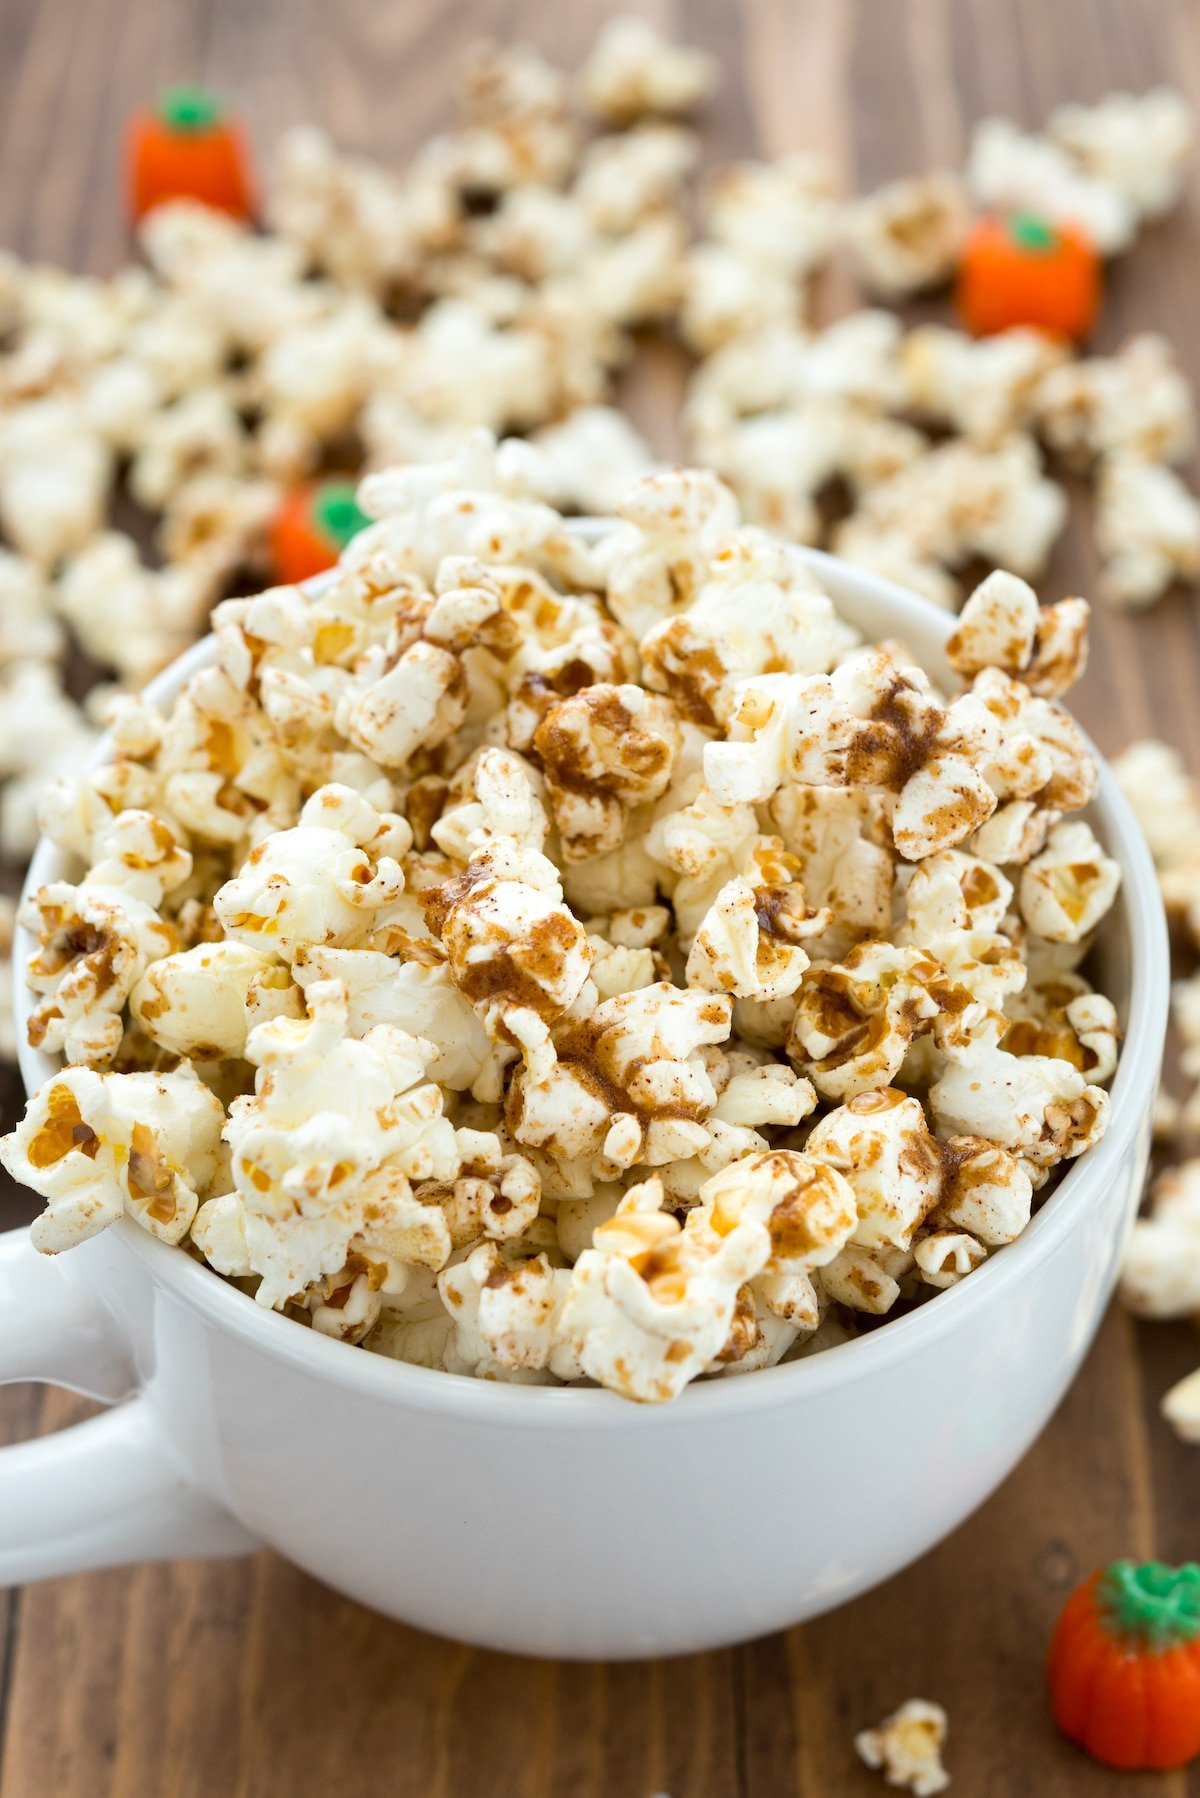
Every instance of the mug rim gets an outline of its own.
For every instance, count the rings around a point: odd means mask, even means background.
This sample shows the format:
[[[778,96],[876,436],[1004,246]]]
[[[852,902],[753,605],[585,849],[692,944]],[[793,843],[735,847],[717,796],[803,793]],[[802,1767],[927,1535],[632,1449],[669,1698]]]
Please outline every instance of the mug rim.
[[[1100,772],[1093,804],[1108,851],[1119,862],[1129,964],[1129,990],[1121,1053],[1110,1090],[1110,1122],[1102,1141],[1072,1164],[1021,1234],[970,1275],[907,1314],[883,1322],[869,1333],[803,1359],[755,1371],[753,1376],[694,1382],[669,1405],[640,1406],[600,1387],[534,1386],[482,1379],[402,1362],[325,1335],[257,1303],[184,1249],[161,1242],[126,1215],[108,1227],[144,1264],[153,1281],[170,1288],[188,1307],[272,1357],[374,1396],[480,1421],[645,1427],[785,1403],[803,1402],[804,1393],[869,1379],[878,1361],[917,1354],[1023,1278],[1036,1260],[1047,1258],[1112,1176],[1150,1110],[1158,1083],[1168,1007],[1170,951],[1156,873],[1141,830],[1106,761],[1087,737]],[[886,612],[890,629],[910,627],[948,639],[956,618],[889,580],[819,550],[795,546],[819,576]],[[153,704],[169,703],[192,674],[215,659],[215,639],[210,630],[145,687],[144,696]],[[14,984],[19,1064],[27,1095],[45,1083],[59,1063],[29,1046],[25,1029],[33,997],[23,982]],[[52,878],[64,854],[43,836],[30,860],[21,901]],[[13,945],[14,966],[34,948],[28,932],[18,924]],[[95,744],[86,766],[101,766],[111,749],[107,732]],[[612,527],[608,520],[589,520],[574,529],[591,539]],[[314,597],[333,579],[332,571],[303,584]]]

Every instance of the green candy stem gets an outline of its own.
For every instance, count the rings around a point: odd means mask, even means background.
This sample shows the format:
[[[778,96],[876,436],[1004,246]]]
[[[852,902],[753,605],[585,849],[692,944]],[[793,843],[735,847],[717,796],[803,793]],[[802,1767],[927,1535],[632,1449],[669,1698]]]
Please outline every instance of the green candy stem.
[[[1057,235],[1053,227],[1044,219],[1032,213],[1017,213],[1010,218],[1008,226],[1011,239],[1021,247],[1041,251],[1051,251],[1057,244]]]
[[[314,495],[312,507],[312,520],[317,529],[340,550],[353,537],[370,522],[355,502],[356,486],[352,481],[331,481],[323,484]]]
[[[221,103],[215,95],[202,87],[191,85],[175,85],[166,90],[159,100],[158,113],[163,122],[173,129],[185,133],[199,133],[210,129],[221,121],[224,112]]]
[[[1154,1561],[1139,1564],[1129,1560],[1118,1560],[1106,1567],[1097,1588],[1097,1603],[1111,1630],[1138,1645],[1160,1653],[1200,1637],[1200,1565],[1191,1562],[1176,1568]]]

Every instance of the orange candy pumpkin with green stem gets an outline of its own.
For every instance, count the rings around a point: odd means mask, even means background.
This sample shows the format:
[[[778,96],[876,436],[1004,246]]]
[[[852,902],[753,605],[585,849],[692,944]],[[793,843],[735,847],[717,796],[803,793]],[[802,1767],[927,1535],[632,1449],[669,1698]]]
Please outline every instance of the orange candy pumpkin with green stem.
[[[1085,336],[1095,320],[1101,296],[1101,263],[1097,252],[1081,229],[1052,223],[1030,213],[1019,213],[1006,216],[990,214],[975,221],[960,255],[955,298],[962,321],[975,335],[989,335],[1017,326],[1037,327],[1075,341]]]
[[[239,218],[250,219],[255,208],[248,147],[241,126],[226,115],[219,100],[202,87],[180,86],[168,89],[154,109],[137,112],[129,123],[126,150],[128,198],[131,215],[138,220],[159,204],[175,199],[190,198]]]
[[[1200,1754],[1200,1565],[1191,1562],[1175,1569],[1158,1562],[1118,1560],[1099,1570],[1071,1595],[1060,1617],[1049,1654],[1048,1677],[1053,1714],[1061,1730],[1096,1760],[1123,1770],[1178,1768]]]
[[[370,522],[357,506],[353,480],[332,479],[304,484],[287,495],[270,528],[270,548],[276,577],[282,584],[296,584],[333,566],[348,541]]]

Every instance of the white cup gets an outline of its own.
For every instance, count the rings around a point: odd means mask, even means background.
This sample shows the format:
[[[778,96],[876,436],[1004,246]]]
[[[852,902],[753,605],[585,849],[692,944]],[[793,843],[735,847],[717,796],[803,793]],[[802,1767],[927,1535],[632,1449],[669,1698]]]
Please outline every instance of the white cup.
[[[0,1450],[0,1584],[153,1558],[240,1553],[267,1543],[340,1591],[405,1622],[481,1645],[541,1656],[631,1657],[703,1650],[784,1627],[845,1601],[894,1573],[948,1533],[994,1490],[1039,1433],[1079,1367],[1107,1303],[1145,1174],[1167,1012],[1168,948],[1155,875],[1136,823],[1105,766],[1090,818],[1123,872],[1122,890],[1101,938],[1103,987],[1116,1001],[1125,1035],[1106,1138],[1070,1169],[1021,1237],[962,1283],[865,1337],[796,1364],[695,1385],[667,1407],[640,1408],[604,1390],[507,1386],[440,1373],[370,1355],[273,1314],[128,1219],[54,1262],[37,1256],[22,1231],[0,1238],[0,1380],[44,1380],[115,1403],[106,1414],[45,1439]],[[812,563],[845,616],[871,637],[901,637],[936,678],[949,676],[941,649],[953,621],[924,602],[869,574],[811,551]],[[213,652],[202,642],[150,686],[150,697],[164,704]],[[70,872],[57,849],[43,842],[29,871],[29,889]],[[30,1090],[52,1075],[55,1063],[25,1047],[21,1067]],[[18,995],[20,1037],[30,999]],[[18,934],[17,964],[33,945]]]

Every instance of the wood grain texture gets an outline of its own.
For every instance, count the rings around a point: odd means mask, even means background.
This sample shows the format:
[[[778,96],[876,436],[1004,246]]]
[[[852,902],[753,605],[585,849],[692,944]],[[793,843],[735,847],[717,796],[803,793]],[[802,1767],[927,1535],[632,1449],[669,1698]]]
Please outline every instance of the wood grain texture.
[[[1040,1665],[1053,1615],[1073,1580],[1116,1552],[1196,1555],[1200,1456],[1176,1443],[1157,1415],[1158,1396],[1198,1358],[1197,1336],[1186,1328],[1139,1328],[1115,1312],[1058,1417],[1000,1493],[948,1541],[886,1587],[800,1630],[717,1655],[645,1666],[562,1666],[486,1655],[401,1628],[339,1598],[271,1555],[249,1562],[177,1564],[54,1582],[0,1600],[0,1791],[4,1798],[267,1798],[304,1790],[346,1791],[365,1798],[854,1798],[884,1789],[851,1754],[852,1733],[916,1691],[951,1711],[950,1766],[961,1798],[1128,1793],[1130,1781],[1090,1768],[1056,1737],[1044,1713]],[[109,271],[127,250],[113,180],[126,110],[169,78],[204,78],[233,94],[254,117],[264,147],[286,123],[315,119],[350,148],[398,159],[451,116],[454,59],[475,36],[528,37],[558,59],[577,59],[610,7],[601,0],[392,0],[295,0],[4,0],[0,31],[0,244],[75,267]],[[1188,0],[666,0],[645,10],[720,55],[725,86],[704,128],[707,158],[822,146],[854,185],[960,158],[973,120],[992,110],[1035,124],[1054,103],[1172,79],[1200,106],[1200,9]],[[1078,709],[1105,749],[1151,731],[1172,739],[1200,769],[1200,625],[1195,600],[1176,595],[1142,619],[1102,616]],[[1152,230],[1112,276],[1103,343],[1143,326],[1167,330],[1193,380],[1200,380],[1200,182],[1178,216]],[[675,451],[680,363],[665,349],[646,354],[624,385],[631,411],[664,451]],[[77,1399],[15,1387],[0,1395],[0,1440],[62,1426],[84,1411]],[[1073,522],[1044,585],[1045,597],[1091,589],[1095,570],[1081,494],[1073,495]],[[1195,1772],[1137,1787],[1170,1798],[1200,1797]],[[847,303],[846,275],[835,270],[820,299],[827,316]],[[752,1482],[732,1530],[755,1528]],[[0,1219],[15,1223],[29,1208],[10,1193]],[[886,1480],[886,1469],[862,1468],[848,1476]]]

